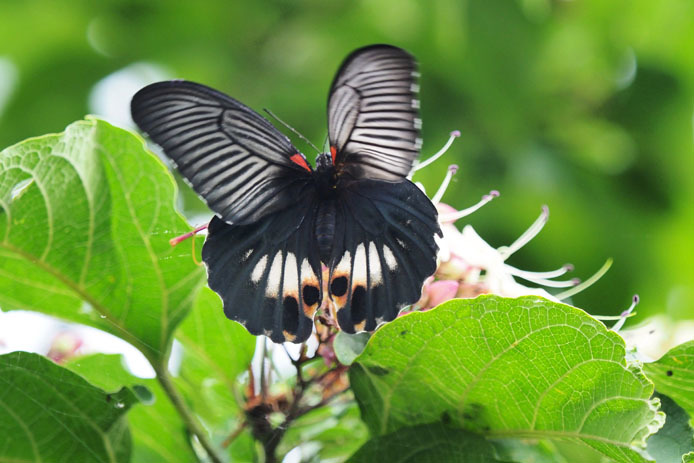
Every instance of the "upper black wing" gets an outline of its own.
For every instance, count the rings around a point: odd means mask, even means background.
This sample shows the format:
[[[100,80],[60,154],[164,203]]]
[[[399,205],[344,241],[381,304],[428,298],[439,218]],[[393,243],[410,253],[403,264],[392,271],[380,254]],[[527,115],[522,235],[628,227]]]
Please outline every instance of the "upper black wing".
[[[132,98],[131,109],[133,120],[154,141],[161,146],[193,188],[222,219],[229,223],[242,224],[252,223],[271,212],[281,210],[296,202],[297,193],[311,175],[312,171],[305,158],[291,143],[289,139],[264,118],[238,101],[206,86],[186,81],[167,81],[153,84],[142,89]]]
[[[311,333],[314,314],[322,302],[321,263],[315,241],[314,231],[317,198],[308,188],[300,193],[295,206],[268,216],[255,223],[246,225],[230,225],[219,219],[213,218],[208,228],[208,235],[201,253],[208,270],[208,285],[222,297],[226,317],[241,322],[253,335],[265,334],[275,342],[291,341],[296,343],[305,341]]]
[[[436,266],[437,245],[434,236],[441,233],[437,219],[437,211],[426,195],[408,180],[396,183],[372,180],[363,180],[347,184],[338,194],[334,244],[331,259],[330,278],[328,286],[330,297],[336,309],[337,319],[341,329],[349,333],[374,330],[379,323],[393,320],[404,306],[414,303],[420,298],[422,285],[425,279],[434,273]]]
[[[355,51],[346,58],[335,77],[329,94],[328,111],[329,136],[334,163],[339,172],[347,173],[356,179],[366,178],[393,181],[399,181],[407,177],[419,152],[421,141],[419,134],[422,125],[418,115],[419,106],[416,62],[410,54],[399,48],[387,45],[373,45]]]

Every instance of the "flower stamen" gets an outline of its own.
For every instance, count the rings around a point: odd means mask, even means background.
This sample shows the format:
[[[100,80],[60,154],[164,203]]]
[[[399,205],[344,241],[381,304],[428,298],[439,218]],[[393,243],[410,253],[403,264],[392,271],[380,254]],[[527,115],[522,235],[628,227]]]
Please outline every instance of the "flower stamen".
[[[479,202],[474,205],[462,210],[447,214],[443,214],[439,216],[439,221],[442,223],[453,223],[461,218],[471,214],[479,209],[488,203],[495,198],[500,196],[500,193],[496,190],[492,190],[487,194],[483,196]]]
[[[618,332],[622,328],[626,321],[626,319],[634,315],[633,311],[636,306],[639,302],[639,298],[638,294],[635,294],[632,299],[632,302],[629,308],[621,313],[619,321],[612,327],[612,331]]]
[[[450,147],[455,139],[461,136],[460,131],[456,130],[451,132],[448,140],[440,150],[432,156],[420,163],[415,164],[412,169],[408,178],[411,178],[415,171],[419,170],[429,165],[435,161],[445,153]]]
[[[566,299],[584,290],[589,287],[600,279],[610,268],[613,262],[612,258],[609,258],[598,271],[586,280],[581,283],[573,288],[556,295],[555,296],[557,299],[562,300]]]
[[[515,241],[510,245],[506,247],[502,247],[498,249],[499,253],[502,257],[505,260],[534,238],[542,229],[549,219],[549,208],[545,204],[542,208],[542,212],[536,221]]]
[[[458,170],[458,165],[449,165],[446,175],[441,185],[435,194],[431,199],[432,203],[436,204],[440,202],[446,190],[449,185],[452,178]]]
[[[563,267],[555,271],[543,272],[533,272],[521,270],[507,264],[505,264],[506,270],[511,274],[542,286],[558,288],[572,287],[580,284],[580,280],[575,278],[570,280],[556,281],[550,279],[564,274],[568,271]]]

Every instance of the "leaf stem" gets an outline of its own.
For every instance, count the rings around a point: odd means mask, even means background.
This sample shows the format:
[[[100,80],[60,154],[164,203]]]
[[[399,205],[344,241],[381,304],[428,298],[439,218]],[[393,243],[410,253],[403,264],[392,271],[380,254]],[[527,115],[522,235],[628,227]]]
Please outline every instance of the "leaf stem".
[[[187,428],[197,439],[206,452],[213,463],[222,463],[223,461],[217,453],[206,433],[197,419],[188,407],[174,384],[166,366],[167,361],[156,362],[150,361],[156,373],[157,378],[162,387],[174,406]]]

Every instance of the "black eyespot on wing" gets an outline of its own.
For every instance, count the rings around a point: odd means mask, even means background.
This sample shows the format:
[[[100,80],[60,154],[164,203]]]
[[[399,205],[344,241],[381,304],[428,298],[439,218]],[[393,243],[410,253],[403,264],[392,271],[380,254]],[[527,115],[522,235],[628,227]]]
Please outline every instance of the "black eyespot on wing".
[[[338,297],[341,297],[345,295],[347,291],[347,277],[341,276],[336,278],[332,281],[330,286],[331,290],[331,294]]]
[[[358,285],[360,286],[356,286],[353,292],[351,300],[351,314],[352,322],[357,325],[364,321],[366,317],[366,304],[367,300],[366,295],[366,291],[364,286]]]
[[[330,90],[328,106],[328,122],[330,145],[335,152],[333,159],[338,170],[357,179],[378,179],[392,181],[400,181],[408,175],[419,152],[421,143],[419,136],[421,124],[418,113],[419,106],[416,62],[410,54],[399,48],[387,45],[372,45],[355,51],[346,58],[336,75]]]
[[[290,334],[293,334],[297,333],[299,321],[299,308],[297,299],[292,296],[286,296],[283,301],[283,331]]]
[[[316,304],[316,303],[320,301],[320,291],[318,287],[306,285],[303,288],[303,298],[304,304],[308,306],[312,306]]]

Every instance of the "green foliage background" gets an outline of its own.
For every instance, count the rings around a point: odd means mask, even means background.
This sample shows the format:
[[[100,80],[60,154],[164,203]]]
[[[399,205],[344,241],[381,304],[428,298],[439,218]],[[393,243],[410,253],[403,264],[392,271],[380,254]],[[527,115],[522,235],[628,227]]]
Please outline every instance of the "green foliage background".
[[[687,0],[552,1],[548,0],[503,0],[261,1],[150,2],[116,0],[59,2],[36,0],[0,2],[0,146],[7,146],[28,137],[60,130],[89,111],[89,95],[97,81],[134,63],[148,62],[161,66],[169,76],[202,82],[236,96],[257,110],[267,106],[319,145],[325,136],[325,103],[328,86],[341,59],[352,49],[369,43],[388,42],[408,49],[421,60],[424,153],[435,152],[453,129],[463,133],[445,159],[417,175],[430,191],[436,188],[449,162],[462,166],[444,201],[458,207],[468,206],[493,187],[503,195],[469,220],[494,247],[511,243],[548,203],[553,215],[542,235],[510,260],[517,267],[541,270],[573,261],[579,277],[587,277],[610,256],[616,258],[612,270],[593,288],[575,297],[573,303],[594,313],[617,313],[625,308],[633,292],[642,295],[639,316],[665,312],[677,318],[694,318],[694,271],[685,256],[694,254],[691,236],[694,226],[694,152],[692,144],[692,115],[694,96],[694,3]],[[202,211],[204,207],[187,192],[186,212]]]

